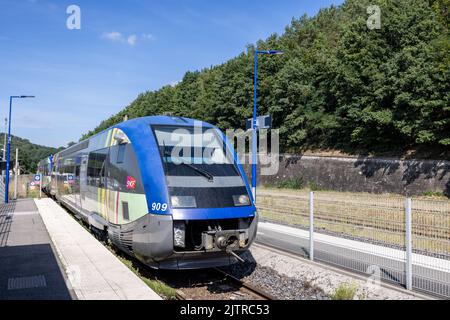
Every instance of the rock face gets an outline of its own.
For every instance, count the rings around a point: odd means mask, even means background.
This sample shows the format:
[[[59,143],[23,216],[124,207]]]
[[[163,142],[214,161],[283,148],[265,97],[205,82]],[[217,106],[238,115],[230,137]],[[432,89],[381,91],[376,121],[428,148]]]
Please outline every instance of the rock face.
[[[280,155],[279,171],[273,175],[261,175],[259,169],[258,184],[276,186],[293,180],[305,187],[312,187],[326,190],[356,192],[387,193],[395,193],[407,196],[422,195],[426,192],[442,193],[450,197],[450,161],[440,160],[405,160],[378,158],[370,158],[330,157],[295,155]],[[250,165],[245,165],[246,173],[250,172]]]

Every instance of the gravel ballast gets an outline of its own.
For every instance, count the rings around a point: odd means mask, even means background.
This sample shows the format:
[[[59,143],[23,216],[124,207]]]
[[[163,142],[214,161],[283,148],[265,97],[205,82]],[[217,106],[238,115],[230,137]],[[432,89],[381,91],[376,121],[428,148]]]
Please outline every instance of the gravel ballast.
[[[326,300],[331,299],[336,290],[343,285],[352,286],[356,287],[356,292],[354,296],[354,300],[416,300],[420,299],[416,295],[380,286],[369,281],[343,274],[304,259],[290,256],[263,246],[255,245],[243,256],[247,263],[234,265],[223,269],[241,279],[261,288],[279,299],[286,300]]]

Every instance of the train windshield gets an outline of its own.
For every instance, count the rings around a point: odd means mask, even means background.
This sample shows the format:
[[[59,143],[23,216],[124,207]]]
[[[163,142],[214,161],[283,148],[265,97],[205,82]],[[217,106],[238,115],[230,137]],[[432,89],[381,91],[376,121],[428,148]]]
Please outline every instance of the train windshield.
[[[164,169],[173,208],[207,208],[236,206],[236,199],[244,200],[240,205],[250,205],[244,181],[239,172],[234,161],[233,153],[225,147],[225,142],[215,129],[210,128],[198,127],[152,126],[157,141]]]

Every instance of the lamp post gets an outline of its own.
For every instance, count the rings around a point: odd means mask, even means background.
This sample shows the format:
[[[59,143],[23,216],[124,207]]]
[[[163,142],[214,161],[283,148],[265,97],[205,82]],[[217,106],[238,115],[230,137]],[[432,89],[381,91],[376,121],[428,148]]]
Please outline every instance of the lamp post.
[[[5,119],[5,125],[4,140],[3,151],[2,149],[3,153],[3,161],[5,160],[6,156],[6,141],[7,141],[6,137],[7,125],[7,121],[8,121],[6,117]]]
[[[257,171],[257,91],[258,69],[258,55],[260,54],[277,55],[281,55],[285,52],[276,50],[255,50],[254,55],[254,103],[253,110],[252,133],[252,192],[254,201],[256,201],[256,191],[257,177],[256,179]]]
[[[34,96],[30,96],[22,95],[20,96],[10,96],[10,103],[9,114],[8,135],[7,146],[6,155],[6,168],[5,187],[5,191],[4,202],[7,203],[9,202],[9,198],[8,194],[9,190],[9,180],[10,160],[10,156],[11,134],[11,121],[12,103],[13,99],[32,98],[34,98]]]

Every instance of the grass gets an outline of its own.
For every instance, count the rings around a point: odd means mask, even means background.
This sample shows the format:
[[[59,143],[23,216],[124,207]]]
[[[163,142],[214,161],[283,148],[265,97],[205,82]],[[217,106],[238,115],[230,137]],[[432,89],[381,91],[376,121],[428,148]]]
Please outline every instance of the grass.
[[[356,284],[352,284],[344,283],[337,287],[331,296],[332,301],[333,300],[354,300],[358,287]]]
[[[138,268],[134,265],[132,261],[122,256],[115,253],[118,259],[125,265],[134,273],[148,286],[159,295],[163,297],[167,300],[176,300],[176,290],[158,280],[151,279],[142,275]],[[113,253],[115,251],[110,249]]]
[[[424,192],[423,196],[427,197],[436,198],[444,198],[446,197],[443,192],[435,192],[431,190],[426,190],[428,191]]]
[[[293,189],[295,190],[302,189],[304,186],[303,176],[299,175],[296,176],[290,179],[284,180],[278,185],[278,188],[287,189]]]

